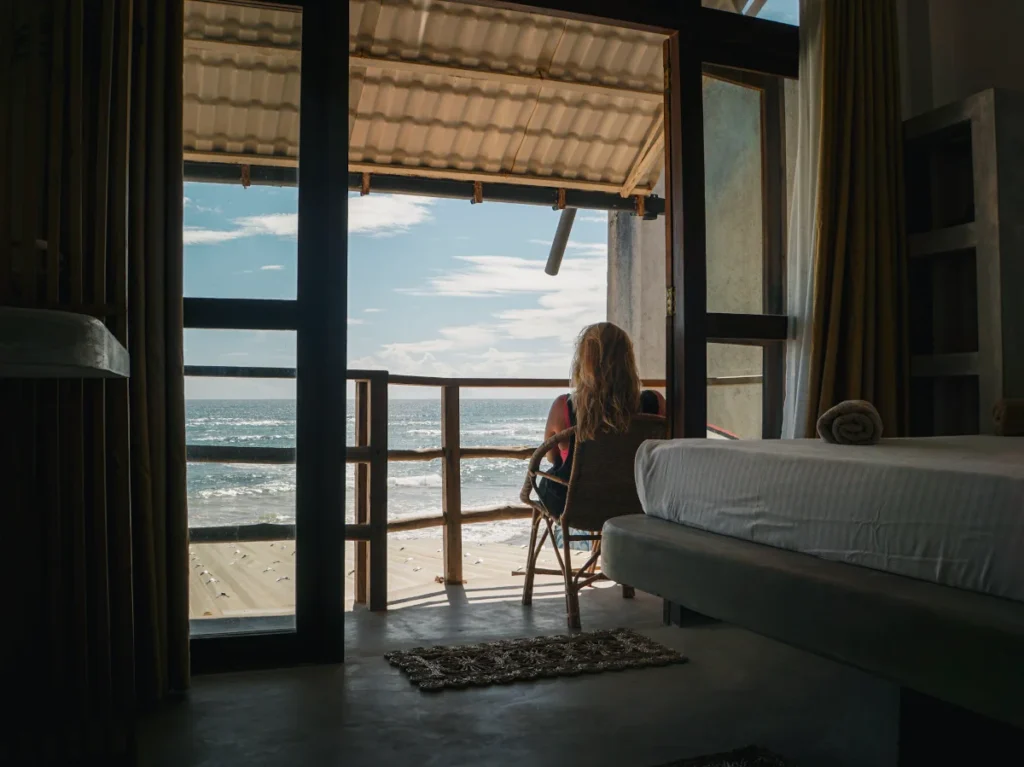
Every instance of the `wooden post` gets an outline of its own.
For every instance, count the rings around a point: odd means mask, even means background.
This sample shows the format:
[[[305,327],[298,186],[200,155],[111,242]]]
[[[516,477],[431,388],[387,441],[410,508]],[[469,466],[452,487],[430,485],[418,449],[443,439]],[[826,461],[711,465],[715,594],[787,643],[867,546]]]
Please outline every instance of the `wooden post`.
[[[370,444],[369,440],[370,422],[369,384],[365,381],[357,381],[355,389],[355,446],[366,446]],[[355,484],[354,507],[356,524],[370,524],[369,488],[370,466],[361,462],[355,466]],[[358,604],[366,604],[368,600],[369,546],[366,541],[356,541],[355,546],[355,596],[354,601]]]
[[[442,472],[442,499],[445,521],[443,543],[445,570],[444,576],[446,584],[460,584],[464,583],[463,572],[461,501],[460,399],[459,386],[443,386],[442,390],[441,413],[442,448],[444,452]]]
[[[387,513],[388,509],[387,490],[388,452],[388,387],[387,372],[372,375],[369,384],[369,443],[372,455],[369,470],[369,523],[370,527],[369,556],[369,610],[374,611],[387,610]]]
[[[700,50],[693,31],[701,11],[699,0],[688,0],[680,8],[680,20],[689,23],[681,28],[687,31],[671,35],[664,44],[665,87],[666,221],[667,313],[667,398],[671,437],[706,437],[707,393],[706,224],[703,126],[703,76]]]

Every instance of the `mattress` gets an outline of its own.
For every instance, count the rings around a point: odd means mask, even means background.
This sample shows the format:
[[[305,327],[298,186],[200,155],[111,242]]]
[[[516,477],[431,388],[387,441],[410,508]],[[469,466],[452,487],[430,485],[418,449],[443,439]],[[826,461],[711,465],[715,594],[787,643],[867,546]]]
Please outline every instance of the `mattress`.
[[[715,441],[699,439],[646,442],[639,449],[635,465],[638,494],[646,514],[683,525],[785,549],[1024,602],[1024,438],[963,436],[885,440],[871,447],[835,446],[816,440]]]

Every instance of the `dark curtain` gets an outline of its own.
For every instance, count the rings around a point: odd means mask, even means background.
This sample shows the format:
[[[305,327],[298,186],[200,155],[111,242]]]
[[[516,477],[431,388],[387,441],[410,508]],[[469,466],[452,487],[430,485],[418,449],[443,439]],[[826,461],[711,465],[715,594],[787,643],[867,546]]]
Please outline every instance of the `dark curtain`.
[[[185,500],[181,304],[181,105],[182,5],[178,0],[15,0],[0,3],[0,305],[74,312],[94,316],[132,353],[131,380],[0,380],[0,508],[7,523],[5,545],[10,552],[5,642],[11,737],[0,738],[0,764],[119,764],[132,762],[135,720],[139,709],[188,684],[187,519]]]
[[[825,0],[823,8],[821,152],[809,395],[807,437],[815,436],[815,420],[827,409],[845,399],[867,399],[880,411],[886,436],[906,435],[908,428],[908,342],[907,281],[903,189],[903,159],[896,4],[886,0]]]
[[[135,614],[136,692],[141,703],[155,702],[171,690],[187,686],[189,663],[188,585],[187,576],[188,526],[186,501],[182,303],[182,208],[183,204],[182,113],[183,3],[179,0],[135,0],[129,165],[128,338],[133,371],[129,382],[133,574]]]

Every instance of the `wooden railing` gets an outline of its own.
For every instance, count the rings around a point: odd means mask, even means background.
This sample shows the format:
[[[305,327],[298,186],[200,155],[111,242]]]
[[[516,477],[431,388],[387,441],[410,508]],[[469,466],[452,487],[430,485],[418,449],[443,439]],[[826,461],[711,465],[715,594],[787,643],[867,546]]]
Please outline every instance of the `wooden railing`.
[[[566,388],[564,379],[473,378],[446,378],[392,375],[385,371],[349,371],[348,379],[355,382],[355,444],[347,448],[346,461],[355,465],[354,524],[345,524],[345,540],[355,542],[355,601],[380,611],[387,608],[387,533],[443,527],[444,582],[463,583],[462,525],[530,518],[533,514],[527,506],[511,505],[464,511],[461,500],[461,461],[491,458],[529,459],[537,446],[461,447],[460,396],[462,388]],[[441,444],[439,448],[413,449],[388,449],[388,390],[391,385],[441,388]],[[442,513],[388,521],[387,486],[387,464],[392,461],[442,461]],[[187,460],[191,462],[288,464],[296,462],[296,448],[188,445]],[[295,525],[262,523],[252,525],[192,528],[189,533],[193,542],[289,540],[295,537]],[[186,366],[186,376],[290,378],[295,376],[293,368],[234,368]],[[707,379],[710,386],[761,384],[761,376],[736,376]],[[664,380],[646,380],[644,386],[663,389]]]

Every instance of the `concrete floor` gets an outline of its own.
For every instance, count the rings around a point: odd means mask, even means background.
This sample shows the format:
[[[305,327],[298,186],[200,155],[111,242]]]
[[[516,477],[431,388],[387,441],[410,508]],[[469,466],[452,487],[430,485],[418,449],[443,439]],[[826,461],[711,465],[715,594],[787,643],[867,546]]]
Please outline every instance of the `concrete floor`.
[[[381,658],[383,651],[436,643],[466,642],[564,632],[564,602],[546,598],[525,609],[517,601],[469,602],[453,588],[445,605],[401,609],[385,614],[358,612],[347,616],[347,663],[343,666],[302,668],[197,677],[186,700],[169,705],[143,724],[140,740],[141,764],[154,767],[347,765],[392,765],[516,767],[577,764],[593,767],[652,767],[681,758],[756,744],[776,751],[803,765],[895,766],[898,690],[867,675],[719,623],[683,629],[661,625],[661,600],[639,593],[634,601],[623,600],[617,588],[590,589],[581,598],[584,629],[630,626],[688,654],[690,662],[684,665],[468,690],[422,694]]]

